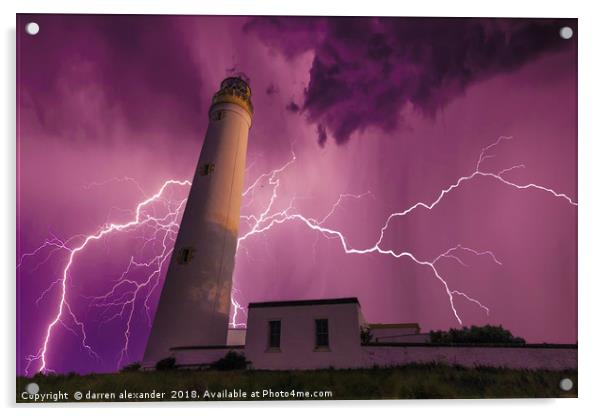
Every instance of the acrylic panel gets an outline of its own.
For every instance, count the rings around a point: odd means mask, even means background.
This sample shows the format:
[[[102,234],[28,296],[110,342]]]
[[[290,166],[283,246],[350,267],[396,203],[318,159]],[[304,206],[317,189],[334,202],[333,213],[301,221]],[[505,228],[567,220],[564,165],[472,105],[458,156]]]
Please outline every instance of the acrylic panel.
[[[409,398],[577,397],[577,19],[245,16],[199,16],[18,14],[17,19],[17,401],[22,402],[405,399]]]

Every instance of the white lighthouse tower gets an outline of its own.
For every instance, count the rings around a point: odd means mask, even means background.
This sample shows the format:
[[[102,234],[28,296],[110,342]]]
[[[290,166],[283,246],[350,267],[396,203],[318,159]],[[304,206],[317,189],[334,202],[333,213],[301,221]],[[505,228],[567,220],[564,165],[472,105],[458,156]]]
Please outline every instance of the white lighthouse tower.
[[[251,90],[247,82],[240,77],[230,77],[222,81],[220,89],[213,97],[209,115],[210,120],[189,195],[144,356],[144,362],[149,364],[169,356],[171,347],[196,345],[217,346],[226,344],[233,270],[237,242],[248,135],[252,118]]]

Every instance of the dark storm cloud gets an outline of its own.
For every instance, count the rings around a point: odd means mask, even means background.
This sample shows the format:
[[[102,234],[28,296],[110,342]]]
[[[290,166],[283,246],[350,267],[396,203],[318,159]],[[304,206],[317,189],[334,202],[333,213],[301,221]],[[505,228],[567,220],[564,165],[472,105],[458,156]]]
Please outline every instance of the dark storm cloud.
[[[302,108],[310,121],[322,124],[321,132],[325,127],[340,145],[348,141],[352,133],[374,126],[388,132],[394,130],[401,121],[400,111],[409,104],[425,115],[433,116],[453,98],[463,93],[470,84],[494,75],[513,70],[544,52],[556,49],[567,43],[559,35],[559,28],[567,24],[577,27],[575,20],[462,19],[332,18],[283,18],[272,17],[251,19],[244,29],[257,34],[264,43],[281,51],[286,57],[291,58],[312,49],[315,53]]]
[[[321,124],[318,124],[316,129],[318,134],[318,142],[320,146],[324,146],[325,143],[327,139],[327,135],[326,130]]]
[[[277,49],[286,56],[290,58],[314,48],[321,40],[325,31],[328,19],[319,17],[296,17],[298,16],[284,17],[271,16],[263,17],[251,18],[245,25],[243,29],[247,33],[256,33],[264,43]]]
[[[298,113],[300,110],[300,108],[298,104],[293,101],[291,101],[286,107],[287,110],[293,113]]]
[[[175,136],[201,130],[199,112],[205,103],[200,99],[201,76],[191,59],[188,41],[177,30],[178,17],[150,16],[81,16],[75,19],[59,15],[36,16],[41,28],[39,35],[25,38],[19,62],[21,81],[43,129],[65,139],[81,139],[81,131],[87,139],[107,140],[107,136],[100,133],[108,129],[98,129],[99,118],[106,114],[116,117],[105,124],[111,125],[122,121],[129,129],[143,133],[165,126],[175,127]],[[83,95],[97,102],[82,102],[74,101]]]

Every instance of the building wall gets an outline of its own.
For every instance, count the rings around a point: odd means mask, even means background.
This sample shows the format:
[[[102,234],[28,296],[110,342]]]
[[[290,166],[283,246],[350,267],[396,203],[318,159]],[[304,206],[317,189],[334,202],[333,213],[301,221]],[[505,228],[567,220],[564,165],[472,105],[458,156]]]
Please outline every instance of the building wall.
[[[499,347],[461,347],[457,346],[449,347],[421,346],[364,346],[362,365],[367,368],[375,365],[383,367],[403,365],[415,363],[431,363],[435,362],[466,367],[484,366],[529,369],[544,369],[557,370],[570,368],[577,369],[577,348]]]
[[[414,346],[362,346],[359,355],[352,354],[348,351],[338,356],[333,353],[313,353],[313,351],[300,353],[300,348],[281,353],[278,357],[275,352],[263,359],[261,354],[252,357],[247,354],[247,359],[253,361],[253,368],[279,370],[325,368],[362,368],[399,366],[418,363],[438,363],[468,367],[482,366],[524,369],[546,369],[550,370],[577,369],[577,360],[578,350],[573,348],[487,347],[456,347]],[[174,350],[174,356],[179,367],[195,367],[210,364],[225,356],[228,351],[244,352],[242,348],[225,347],[212,349],[194,349]],[[297,350],[296,360],[288,361]]]
[[[247,359],[251,361],[253,368],[262,369],[290,369],[345,368],[357,367],[362,359],[362,351],[360,343],[359,316],[359,306],[355,302],[345,304],[335,304],[254,308],[249,308],[245,353]],[[315,351],[315,319],[329,319],[329,351]],[[272,320],[281,320],[281,346],[279,351],[272,351],[268,349],[268,323]]]

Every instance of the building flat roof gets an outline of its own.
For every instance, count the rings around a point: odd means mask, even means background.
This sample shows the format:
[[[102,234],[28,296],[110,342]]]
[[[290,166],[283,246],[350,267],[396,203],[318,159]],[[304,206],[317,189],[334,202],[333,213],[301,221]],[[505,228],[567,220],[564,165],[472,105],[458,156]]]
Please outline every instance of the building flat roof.
[[[370,328],[375,329],[388,329],[409,328],[415,328],[419,330],[420,330],[420,327],[418,323],[392,323],[388,324],[378,323],[372,323],[368,324]]]
[[[257,302],[250,303],[247,308],[255,308],[278,307],[298,306],[319,305],[344,304],[350,304],[354,303],[359,305],[359,300],[355,297],[350,297],[346,298],[321,299],[305,300],[299,300],[279,301]]]
[[[215,349],[243,349],[245,345],[193,345],[189,346],[180,346],[172,347],[169,349],[173,351],[180,350],[189,350],[208,349],[206,350]]]

